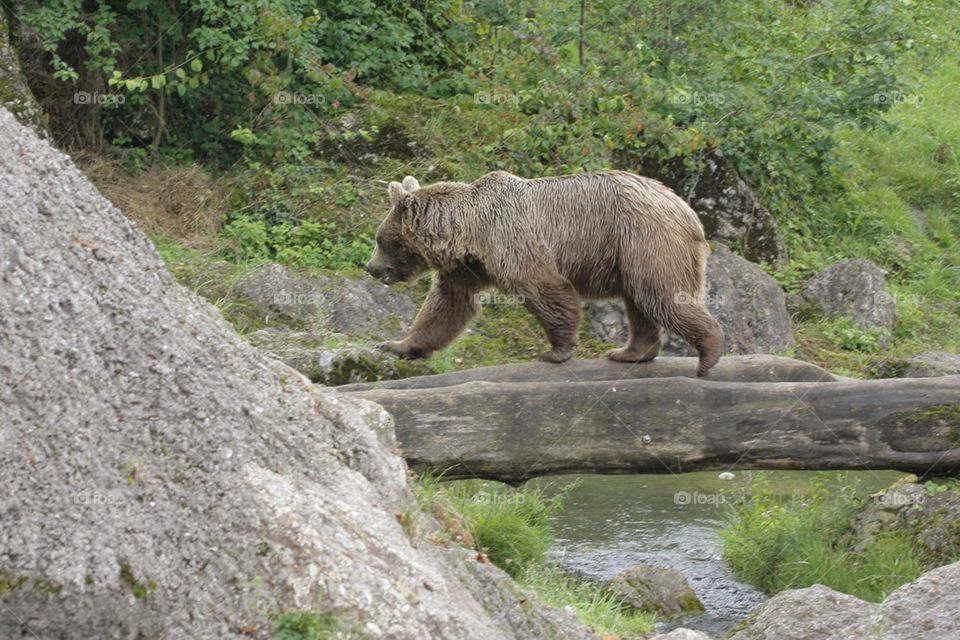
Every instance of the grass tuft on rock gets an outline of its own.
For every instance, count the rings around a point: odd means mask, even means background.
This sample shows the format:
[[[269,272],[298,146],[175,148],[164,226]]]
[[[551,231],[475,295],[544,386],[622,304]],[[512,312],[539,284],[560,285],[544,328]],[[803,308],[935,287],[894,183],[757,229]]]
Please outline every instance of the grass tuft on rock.
[[[271,640],[324,640],[335,637],[338,630],[337,620],[330,614],[320,614],[309,611],[291,611],[280,614],[275,620]]]

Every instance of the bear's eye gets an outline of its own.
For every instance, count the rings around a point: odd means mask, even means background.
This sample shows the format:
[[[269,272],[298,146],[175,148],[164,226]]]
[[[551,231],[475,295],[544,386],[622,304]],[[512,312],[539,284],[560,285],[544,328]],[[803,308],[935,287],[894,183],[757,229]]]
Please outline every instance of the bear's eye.
[[[386,234],[377,235],[376,241],[381,250],[388,254],[395,254],[399,249],[399,242],[394,238]]]

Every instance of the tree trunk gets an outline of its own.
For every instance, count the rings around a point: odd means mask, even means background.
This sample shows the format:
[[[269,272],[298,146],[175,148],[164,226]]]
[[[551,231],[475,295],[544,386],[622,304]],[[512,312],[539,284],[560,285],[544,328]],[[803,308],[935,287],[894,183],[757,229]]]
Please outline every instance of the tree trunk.
[[[617,363],[606,359],[572,360],[562,364],[535,362],[476,368],[451,373],[366,383],[355,383],[337,387],[342,391],[358,391],[376,389],[418,389],[450,386],[474,381],[495,382],[576,382],[694,376],[697,366],[696,358],[676,357],[659,357],[652,362],[632,364]],[[754,382],[821,382],[837,380],[835,376],[815,365],[794,359],[763,354],[724,357],[709,373],[707,381]]]
[[[518,380],[519,372],[560,371],[563,365],[516,365],[476,370],[496,382],[473,381],[447,386],[402,389],[384,388],[351,391],[355,395],[381,403],[395,418],[397,439],[409,464],[415,469],[442,472],[447,479],[478,477],[517,483],[536,476],[573,472],[620,473],[658,473],[706,470],[766,469],[894,469],[921,474],[960,473],[960,376],[869,381],[837,380],[829,376],[825,382],[751,382],[718,380],[724,375],[751,371],[740,358],[725,358],[707,381],[684,377],[534,382]],[[753,361],[780,365],[774,371],[791,371],[806,380],[811,372],[804,366],[775,362],[768,356]],[[578,371],[607,371],[608,365],[583,360],[570,366]],[[681,363],[660,361],[659,371],[670,371]],[[684,369],[694,370],[695,359],[685,359]],[[631,368],[653,372],[652,364]],[[452,376],[475,377],[478,373],[462,372]]]

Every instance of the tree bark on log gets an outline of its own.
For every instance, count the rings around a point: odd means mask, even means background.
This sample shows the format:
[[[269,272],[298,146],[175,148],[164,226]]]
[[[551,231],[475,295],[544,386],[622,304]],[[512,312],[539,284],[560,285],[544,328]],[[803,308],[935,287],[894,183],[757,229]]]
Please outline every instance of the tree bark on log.
[[[474,381],[495,382],[580,382],[671,377],[676,376],[694,377],[698,362],[696,358],[682,357],[659,357],[653,361],[645,363],[621,363],[603,359],[572,360],[562,364],[535,362],[483,367],[449,373],[367,383],[355,383],[336,387],[342,391],[357,391],[375,389],[418,389],[450,386]],[[710,372],[707,381],[767,382],[823,382],[839,379],[816,365],[794,359],[764,354],[723,357]]]
[[[413,469],[440,472],[448,479],[475,477],[518,483],[536,476],[577,472],[614,473],[672,473],[700,470],[775,469],[893,469],[921,474],[954,474],[960,472],[960,376],[862,381],[830,379],[826,382],[725,382],[679,377],[569,382],[468,382],[454,386],[404,389],[366,389],[351,394],[380,403],[394,416],[401,451]]]

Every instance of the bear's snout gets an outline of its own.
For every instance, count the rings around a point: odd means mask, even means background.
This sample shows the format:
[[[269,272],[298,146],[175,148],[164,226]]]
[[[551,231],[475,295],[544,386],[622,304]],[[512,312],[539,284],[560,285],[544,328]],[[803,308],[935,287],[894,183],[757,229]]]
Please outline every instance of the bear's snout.
[[[382,267],[376,266],[371,263],[367,263],[363,268],[368,273],[375,278],[376,278],[389,285],[398,281],[395,270],[391,267],[386,266]]]

